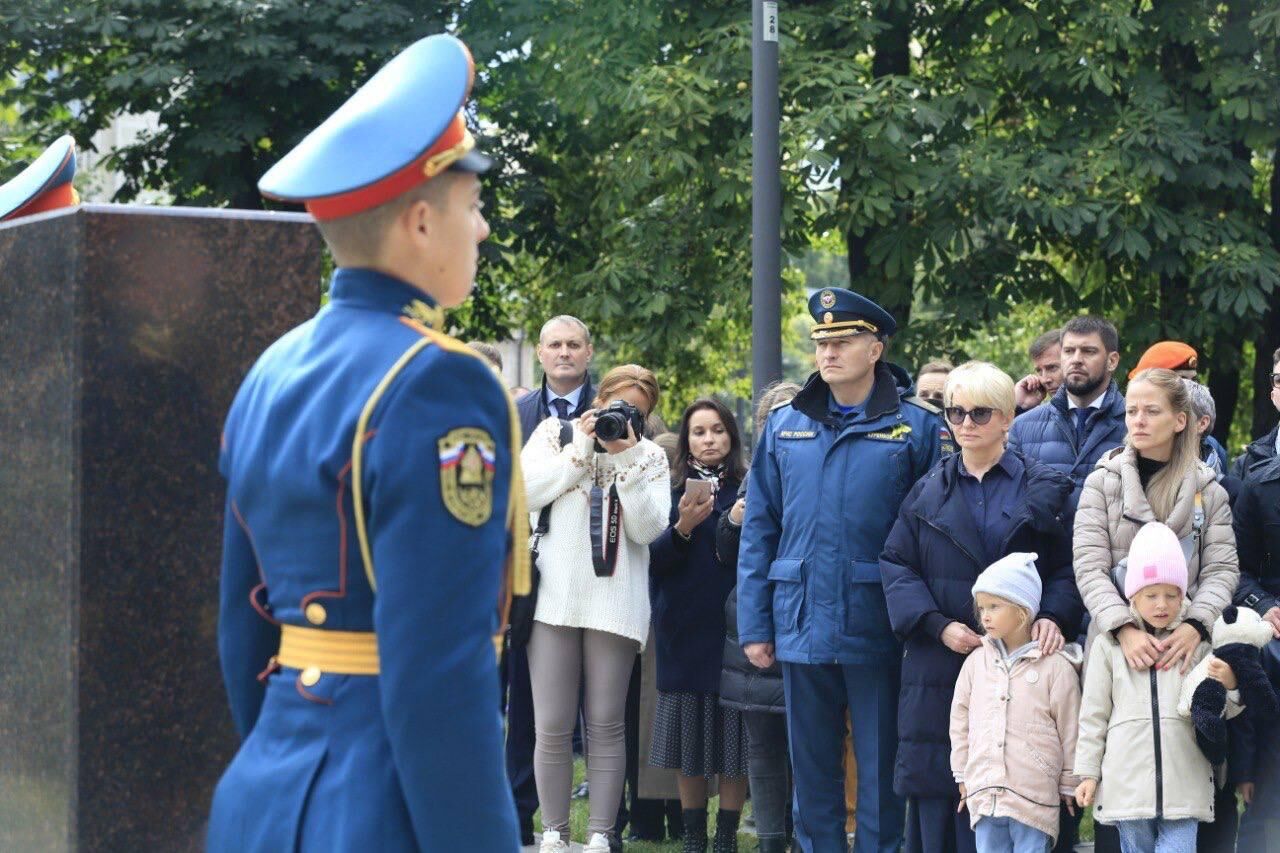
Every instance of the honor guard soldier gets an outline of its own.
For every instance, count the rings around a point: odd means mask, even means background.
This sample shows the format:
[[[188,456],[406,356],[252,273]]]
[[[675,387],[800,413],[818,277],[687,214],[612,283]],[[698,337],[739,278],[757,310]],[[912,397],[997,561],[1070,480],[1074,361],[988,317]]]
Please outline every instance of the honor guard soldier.
[[[478,174],[487,168],[460,113],[475,74],[464,44],[442,34],[418,41],[390,62],[260,180],[267,197],[306,204],[338,263],[326,307],[270,347],[245,378],[226,421],[219,467],[228,481],[219,628],[222,667],[241,747],[215,791],[208,840],[212,851],[512,851],[518,848],[516,815],[504,772],[495,641],[500,636],[511,591],[527,591],[527,516],[518,466],[521,436],[512,403],[493,370],[477,355],[440,331],[443,309],[461,304],[473,287],[479,243],[490,233],[480,208]]]
[[[74,139],[68,135],[59,138],[34,161],[14,178],[0,186],[0,222],[79,204],[80,199],[72,184],[76,169],[76,152]]]
[[[752,662],[763,669],[777,659],[782,665],[795,789],[795,824],[798,847],[808,853],[846,849],[842,756],[846,708],[850,715],[858,775],[856,853],[897,851],[903,838],[904,804],[892,791],[901,648],[890,628],[878,559],[907,491],[951,448],[951,438],[935,408],[912,396],[910,376],[902,368],[882,361],[886,339],[896,331],[895,319],[875,303],[849,290],[828,288],[810,298],[818,370],[792,402],[767,418],[750,473],[738,571],[738,638]]]

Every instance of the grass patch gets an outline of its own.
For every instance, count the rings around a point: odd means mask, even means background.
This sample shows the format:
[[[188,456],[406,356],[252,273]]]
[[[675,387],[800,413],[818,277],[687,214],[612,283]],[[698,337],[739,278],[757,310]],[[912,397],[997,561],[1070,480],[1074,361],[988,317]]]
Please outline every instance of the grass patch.
[[[570,812],[570,829],[572,840],[580,844],[585,844],[589,810],[589,805],[587,799],[576,799],[571,801]],[[679,840],[663,843],[641,842],[625,842],[626,853],[679,853],[681,846]],[[758,845],[756,836],[740,832],[738,836],[739,853],[757,853]],[[574,766],[573,788],[576,788],[585,779],[585,763],[580,759],[576,759]],[[718,798],[712,797],[708,806],[709,815],[708,828],[709,837],[714,835],[716,810]],[[539,815],[535,820],[535,831],[541,832],[541,821]],[[744,815],[750,814],[750,802],[744,807]]]

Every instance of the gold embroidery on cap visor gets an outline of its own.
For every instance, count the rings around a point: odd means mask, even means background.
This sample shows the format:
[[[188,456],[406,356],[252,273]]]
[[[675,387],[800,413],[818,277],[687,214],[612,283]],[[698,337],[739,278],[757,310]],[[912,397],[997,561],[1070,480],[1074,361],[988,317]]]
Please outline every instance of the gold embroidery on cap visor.
[[[469,130],[465,130],[462,140],[452,147],[436,154],[426,160],[423,165],[423,172],[426,178],[430,179],[438,175],[473,149],[476,143],[473,136]]]
[[[487,431],[476,428],[460,428],[451,431],[438,441],[440,468],[441,497],[446,509],[462,523],[478,527],[489,520],[493,507],[493,484],[496,460],[496,444]]]
[[[857,335],[867,332],[878,334],[880,329],[869,321],[860,320],[845,321],[833,323],[826,323],[815,325],[811,331],[811,340],[818,340]]]

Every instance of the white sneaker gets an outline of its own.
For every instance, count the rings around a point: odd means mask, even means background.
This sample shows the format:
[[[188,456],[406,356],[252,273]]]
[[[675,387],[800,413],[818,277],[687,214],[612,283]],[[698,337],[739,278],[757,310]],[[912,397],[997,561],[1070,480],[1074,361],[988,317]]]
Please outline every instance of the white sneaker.
[[[569,844],[561,839],[559,832],[555,831],[544,831],[539,848],[539,853],[567,853],[570,849]]]
[[[610,853],[610,848],[609,841],[606,835],[602,833],[594,833],[589,842],[583,849],[583,853]]]

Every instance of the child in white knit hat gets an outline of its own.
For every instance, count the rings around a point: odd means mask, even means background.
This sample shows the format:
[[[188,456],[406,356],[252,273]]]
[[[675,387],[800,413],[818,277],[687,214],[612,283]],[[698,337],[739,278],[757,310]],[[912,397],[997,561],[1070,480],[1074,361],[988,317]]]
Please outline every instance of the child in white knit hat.
[[[968,809],[980,853],[1007,851],[1044,853],[1052,847],[1058,833],[1060,800],[1074,809],[1075,778],[1072,772],[1080,697],[1078,668],[1082,653],[1074,643],[1047,657],[1031,639],[1032,622],[1040,607],[1042,587],[1034,553],[1012,553],[986,568],[972,588],[977,614],[985,634],[981,647],[967,657],[956,686],[951,713],[951,766],[960,791],[962,809]]]

